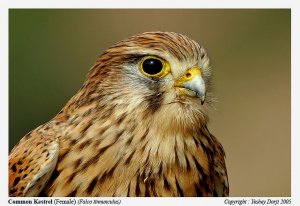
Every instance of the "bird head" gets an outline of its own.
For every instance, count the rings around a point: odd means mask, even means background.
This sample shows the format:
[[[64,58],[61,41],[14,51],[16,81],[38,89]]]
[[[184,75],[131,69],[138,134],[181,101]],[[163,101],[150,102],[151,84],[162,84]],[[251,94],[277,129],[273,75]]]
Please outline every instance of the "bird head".
[[[206,124],[207,118],[205,110],[210,101],[208,94],[210,74],[209,58],[204,48],[193,40],[183,35],[172,32],[148,32],[130,37],[116,44],[104,52],[98,59],[94,67],[92,68],[84,85],[85,91],[81,96],[86,96],[85,100],[94,97],[101,96],[98,99],[116,107],[121,107],[129,113],[142,113],[143,118],[151,118],[164,124],[168,120],[170,124],[192,125]]]

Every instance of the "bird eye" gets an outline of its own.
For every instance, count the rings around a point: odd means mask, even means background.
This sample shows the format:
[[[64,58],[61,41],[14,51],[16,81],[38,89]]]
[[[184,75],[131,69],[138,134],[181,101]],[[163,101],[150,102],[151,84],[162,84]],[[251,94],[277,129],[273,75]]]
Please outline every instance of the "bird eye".
[[[148,56],[146,57],[145,57],[140,61],[139,66],[140,71],[146,76],[151,77],[162,77],[169,73],[170,69],[169,63],[160,58],[153,56]]]

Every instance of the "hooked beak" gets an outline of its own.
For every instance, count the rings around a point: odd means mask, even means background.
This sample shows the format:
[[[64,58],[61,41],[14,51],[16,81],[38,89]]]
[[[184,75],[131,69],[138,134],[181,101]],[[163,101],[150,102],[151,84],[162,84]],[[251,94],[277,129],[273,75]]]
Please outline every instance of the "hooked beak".
[[[180,94],[185,95],[192,97],[196,97],[200,98],[202,106],[204,104],[206,93],[205,83],[202,77],[201,73],[201,69],[198,67],[193,67],[189,69],[188,68],[187,72],[176,81],[174,86],[179,88],[179,90]]]

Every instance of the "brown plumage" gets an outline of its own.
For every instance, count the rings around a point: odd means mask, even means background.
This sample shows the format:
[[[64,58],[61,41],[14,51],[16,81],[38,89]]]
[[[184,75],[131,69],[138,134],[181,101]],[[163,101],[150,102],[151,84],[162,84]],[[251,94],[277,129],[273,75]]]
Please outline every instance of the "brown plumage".
[[[10,196],[228,196],[229,189],[224,158],[225,154],[221,145],[207,128],[208,118],[206,112],[211,103],[209,59],[205,50],[199,44],[185,36],[170,32],[149,32],[133,36],[118,43],[110,48],[101,55],[91,69],[84,84],[78,92],[53,119],[37,128],[22,138],[20,142],[13,149],[9,157],[9,190]]]

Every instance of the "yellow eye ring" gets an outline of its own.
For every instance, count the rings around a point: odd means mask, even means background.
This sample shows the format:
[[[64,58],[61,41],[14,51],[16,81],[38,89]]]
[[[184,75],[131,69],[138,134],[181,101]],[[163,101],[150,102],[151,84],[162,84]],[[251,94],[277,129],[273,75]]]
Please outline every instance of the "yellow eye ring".
[[[168,62],[162,59],[155,56],[147,56],[143,58],[142,58],[138,65],[140,72],[144,75],[148,77],[161,77],[159,78],[166,76],[170,71],[170,66]]]

